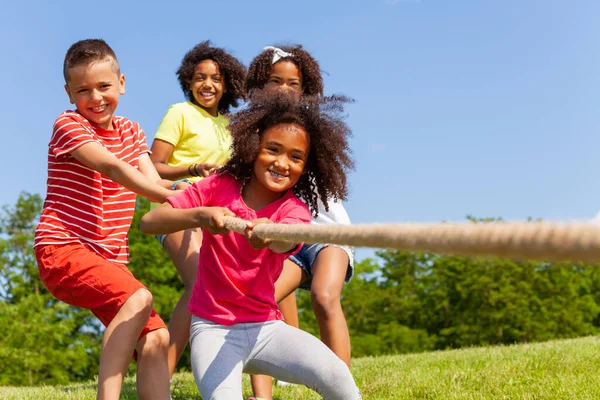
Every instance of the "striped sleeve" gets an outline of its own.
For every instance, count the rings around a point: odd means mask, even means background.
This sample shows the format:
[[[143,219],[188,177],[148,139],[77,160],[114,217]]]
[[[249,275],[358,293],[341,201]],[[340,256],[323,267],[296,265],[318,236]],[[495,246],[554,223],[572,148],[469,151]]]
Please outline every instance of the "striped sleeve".
[[[49,145],[50,149],[55,156],[58,157],[68,154],[85,144],[91,142],[98,142],[94,136],[91,130],[84,126],[83,121],[79,120],[74,113],[65,112],[58,117],[54,124],[52,137]]]

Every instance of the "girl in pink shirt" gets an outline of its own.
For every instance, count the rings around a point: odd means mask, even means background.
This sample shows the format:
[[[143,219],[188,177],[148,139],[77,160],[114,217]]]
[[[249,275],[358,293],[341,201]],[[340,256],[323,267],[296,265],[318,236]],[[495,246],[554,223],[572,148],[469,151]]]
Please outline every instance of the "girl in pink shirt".
[[[140,227],[145,233],[162,234],[198,227],[203,229],[203,241],[199,259],[198,275],[189,306],[193,315],[190,335],[192,367],[202,398],[215,400],[242,398],[242,373],[265,374],[287,381],[306,385],[328,399],[361,399],[360,394],[347,365],[316,337],[284,323],[274,296],[274,285],[282,270],[284,260],[299,250],[301,244],[257,238],[253,233],[253,227],[265,223],[309,223],[313,214],[318,214],[318,197],[343,199],[347,196],[346,173],[353,165],[349,153],[347,140],[350,130],[339,116],[343,99],[298,98],[290,93],[274,91],[254,94],[252,105],[232,117],[233,154],[231,159],[217,174],[195,183],[180,194],[169,198],[168,202],[146,214],[141,220]],[[229,231],[223,225],[223,216],[236,216],[248,221],[245,236]]]
[[[295,291],[298,287],[310,291],[312,305],[319,327],[321,340],[330,348],[350,367],[351,357],[351,346],[349,332],[341,302],[341,295],[344,283],[349,281],[353,274],[353,249],[346,246],[305,243],[299,252],[284,262],[283,270],[275,286],[275,298],[288,324],[299,327]],[[261,89],[293,91],[299,95],[324,96],[324,85],[319,64],[306,49],[299,45],[278,47],[268,46],[251,61],[245,85],[251,101],[255,91]],[[349,224],[350,220],[342,202],[335,199],[321,197],[318,216],[312,219],[312,224]],[[252,383],[256,399],[272,400],[272,381],[270,377],[252,376]],[[278,381],[278,385],[286,382]]]

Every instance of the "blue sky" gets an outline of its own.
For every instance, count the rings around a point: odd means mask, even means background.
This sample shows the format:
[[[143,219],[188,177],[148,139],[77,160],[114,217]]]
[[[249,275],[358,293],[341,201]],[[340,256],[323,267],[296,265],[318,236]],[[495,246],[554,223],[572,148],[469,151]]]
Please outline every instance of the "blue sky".
[[[21,191],[45,194],[47,144],[55,117],[70,106],[63,89],[62,61],[69,44],[84,38],[104,38],[115,50],[128,81],[117,113],[141,123],[150,142],[167,106],[183,99],[174,74],[184,53],[197,43],[207,39],[231,52],[246,64],[265,46],[277,43],[302,43],[319,61],[324,72],[326,93],[345,93],[357,101],[347,109],[357,170],[350,175],[351,195],[347,208],[354,223],[463,221],[466,214],[515,220],[531,217],[557,220],[592,218],[600,208],[599,161],[600,131],[600,2],[593,0],[457,0],[253,1],[116,2],[35,1],[1,2],[0,42],[2,87],[0,114],[3,124],[0,204],[13,205]],[[358,259],[373,253],[368,250],[358,250]]]

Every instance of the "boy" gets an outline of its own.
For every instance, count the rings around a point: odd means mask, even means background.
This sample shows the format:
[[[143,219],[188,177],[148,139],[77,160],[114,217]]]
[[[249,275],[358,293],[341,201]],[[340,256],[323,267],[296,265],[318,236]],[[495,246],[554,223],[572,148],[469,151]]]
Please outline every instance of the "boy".
[[[42,281],[56,298],[71,305],[89,309],[106,327],[103,338],[98,377],[97,399],[118,399],[131,356],[135,352],[137,356],[137,391],[140,399],[169,399],[169,379],[167,363],[168,332],[164,323],[153,309],[152,294],[127,270],[128,250],[127,233],[133,216],[136,193],[160,204],[174,193],[159,184],[169,185],[167,180],[162,182],[150,159],[145,135],[137,123],[114,115],[120,96],[125,93],[125,77],[120,71],[117,59],[112,49],[102,40],[82,40],[72,45],[66,53],[63,68],[66,93],[77,111],[65,111],[55,120],[52,138],[49,144],[47,194],[36,233],[34,247]]]

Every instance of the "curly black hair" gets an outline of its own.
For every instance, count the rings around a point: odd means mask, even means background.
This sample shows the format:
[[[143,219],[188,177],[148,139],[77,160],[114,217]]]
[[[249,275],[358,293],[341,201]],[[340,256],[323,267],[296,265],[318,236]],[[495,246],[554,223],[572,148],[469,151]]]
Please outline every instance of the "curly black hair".
[[[299,69],[302,74],[303,88],[303,94],[313,96],[322,96],[324,92],[323,80],[320,67],[317,61],[300,45],[294,45],[292,46],[275,46],[286,52],[292,54],[292,56],[279,59],[277,62],[285,61],[289,61],[295,64]],[[250,96],[253,90],[261,89],[268,83],[270,74],[273,66],[272,59],[273,61],[274,50],[268,49],[262,52],[254,58],[250,64],[247,77],[245,84],[246,91]]]
[[[192,80],[195,68],[201,62],[205,60],[211,60],[217,63],[221,73],[224,77],[224,81],[226,90],[219,102],[218,109],[219,113],[227,113],[231,107],[238,107],[238,101],[246,99],[246,93],[244,89],[244,82],[247,72],[245,66],[238,60],[220,48],[212,47],[210,41],[205,41],[198,44],[186,53],[177,72],[178,79],[182,90],[189,101],[194,102],[194,97],[189,87]]]
[[[253,164],[259,152],[262,133],[268,128],[278,124],[294,124],[303,128],[310,137],[310,149],[305,168],[308,173],[302,174],[292,191],[307,204],[315,217],[318,215],[318,199],[322,198],[327,211],[329,199],[346,200],[348,194],[347,183],[347,172],[355,168],[348,142],[352,132],[342,118],[343,104],[352,100],[343,96],[322,97],[318,96],[297,96],[289,91],[255,91],[248,107],[234,114],[231,119],[230,129],[233,139],[233,154],[230,160],[220,171],[229,173],[239,180],[249,180],[254,172]]]

